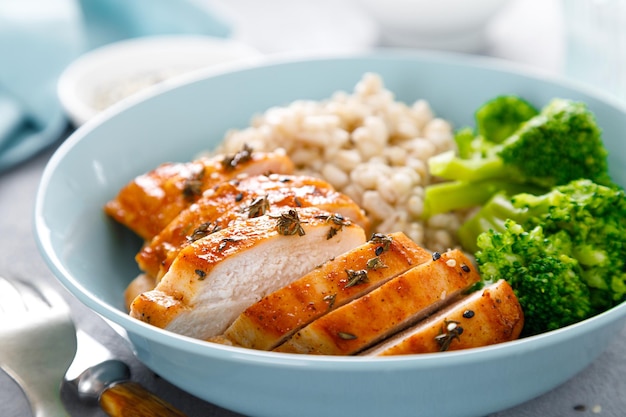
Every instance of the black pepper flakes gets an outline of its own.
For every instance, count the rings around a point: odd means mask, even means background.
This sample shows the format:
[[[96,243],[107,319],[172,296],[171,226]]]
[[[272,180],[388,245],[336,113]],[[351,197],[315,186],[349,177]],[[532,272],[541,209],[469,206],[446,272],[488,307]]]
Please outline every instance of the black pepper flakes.
[[[440,259],[441,258],[441,254],[439,252],[435,251],[434,253],[433,251],[432,257],[433,261],[436,261]]]
[[[198,277],[199,280],[201,281],[205,279],[206,277],[206,272],[202,270],[198,269],[196,269],[195,272]]]
[[[475,312],[472,310],[465,310],[463,313],[463,317],[467,319],[473,318],[475,316]]]

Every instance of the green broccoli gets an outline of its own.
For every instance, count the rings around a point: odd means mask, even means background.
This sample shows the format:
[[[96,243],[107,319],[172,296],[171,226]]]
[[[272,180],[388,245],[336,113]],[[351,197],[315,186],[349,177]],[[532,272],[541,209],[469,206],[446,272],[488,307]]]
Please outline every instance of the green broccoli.
[[[436,200],[448,198],[445,209],[464,209],[476,205],[476,198],[466,200],[465,196],[474,193],[488,197],[478,203],[483,203],[503,186],[500,190],[507,191],[513,188],[529,193],[544,192],[556,185],[561,185],[576,179],[587,178],[601,184],[611,184],[608,172],[607,153],[601,138],[601,133],[594,116],[584,103],[563,99],[554,99],[537,114],[524,121],[523,116],[503,122],[502,131],[494,126],[500,118],[496,115],[490,118],[488,113],[498,108],[493,100],[478,110],[477,129],[483,135],[471,135],[469,128],[460,129],[455,136],[458,152],[449,151],[430,158],[428,164],[430,175],[455,182],[458,195],[449,195],[443,183],[430,185],[425,191],[425,217],[441,212]],[[516,100],[510,99],[500,102],[501,107],[512,107],[508,111],[514,113],[516,105],[526,108],[527,103],[521,99]],[[533,112],[518,110],[516,114],[530,116]],[[514,132],[502,141],[502,134],[510,131]],[[507,114],[503,109],[498,112]]]
[[[458,156],[462,159],[480,159],[488,155],[494,144],[501,143],[515,132],[525,122],[538,114],[538,110],[529,103],[518,96],[510,95],[503,95],[490,100],[483,104],[474,114],[476,129],[469,127],[462,128],[457,131],[454,138],[457,146]]]
[[[542,195],[519,194],[509,198],[502,194],[497,194],[460,228],[459,237],[466,250],[476,250],[475,256],[484,280],[488,282],[502,278],[508,280],[516,292],[526,316],[525,334],[533,334],[568,325],[611,307],[626,299],[626,193],[618,186],[605,186],[584,178],[559,186]]]
[[[432,214],[444,213],[461,208],[478,206],[483,204],[496,194],[501,193],[508,195],[513,195],[523,193],[544,193],[545,189],[527,184],[522,184],[501,179],[474,181],[469,187],[467,182],[455,181],[444,182],[431,186],[425,188],[424,207],[425,218]],[[464,207],[459,207],[459,201],[464,203]]]
[[[540,226],[527,230],[509,218],[503,224],[503,232],[489,231],[480,235],[478,239],[480,250],[477,254],[480,271],[486,282],[497,281],[501,276],[509,282],[517,296],[525,316],[523,335],[528,336],[559,328],[588,318],[592,313],[590,290],[581,277],[581,268],[578,262],[568,254],[567,248],[571,245],[568,234],[564,232],[546,236]]]
[[[476,125],[478,136],[489,142],[496,143],[500,143],[515,133],[521,124],[530,119],[538,114],[538,110],[532,105],[520,97],[512,95],[506,95],[497,97],[485,103],[476,111],[475,116]]]
[[[507,193],[499,192],[492,196],[476,213],[463,223],[457,231],[457,237],[462,247],[470,253],[475,253],[479,250],[477,242],[478,236],[487,231],[492,231],[500,233],[505,232],[504,224],[506,220],[510,219],[518,223],[524,223],[529,216],[528,211],[521,208],[515,207],[512,200]],[[524,193],[516,194],[517,195],[524,195]]]

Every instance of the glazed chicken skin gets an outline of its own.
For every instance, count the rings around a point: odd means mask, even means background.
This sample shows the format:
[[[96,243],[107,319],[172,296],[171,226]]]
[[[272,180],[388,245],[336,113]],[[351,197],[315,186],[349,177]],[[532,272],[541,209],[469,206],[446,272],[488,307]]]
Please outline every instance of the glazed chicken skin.
[[[292,282],[326,261],[364,243],[366,239],[364,230],[356,224],[345,220],[340,224],[330,221],[332,213],[313,207],[296,208],[276,207],[264,215],[235,222],[231,225],[195,241],[181,250],[168,271],[153,290],[142,293],[131,304],[130,315],[147,323],[184,335],[205,340],[222,334],[231,323],[248,307],[266,295]]]
[[[524,323],[524,317],[520,304],[511,287],[506,281],[501,280],[471,294],[459,301],[449,306],[413,327],[393,336],[375,347],[362,354],[368,356],[384,356],[429,353],[458,350],[485,346],[515,340],[520,336]]]
[[[292,283],[268,295],[245,310],[226,331],[224,336],[234,344],[245,347],[264,350],[271,350],[292,335],[296,331],[323,315],[369,292],[396,276],[419,264],[431,259],[432,254],[416,244],[403,233],[398,232],[388,235],[376,234],[366,243],[328,261]]]
[[[186,163],[165,163],[147,173],[137,177],[122,188],[118,194],[104,206],[104,210],[110,216],[133,231],[144,240],[149,241],[168,225],[180,212],[198,199],[204,191],[220,183],[237,177],[242,174],[255,175],[272,172],[286,174],[292,173],[294,169],[293,163],[281,150],[269,153],[253,152],[247,147],[236,154],[202,158]]]
[[[469,259],[460,251],[455,249],[442,254],[434,253],[432,259],[410,269],[406,272],[392,279],[365,295],[324,315],[298,331],[290,339],[273,350],[280,352],[331,355],[350,355],[355,354],[414,324],[456,298],[479,280],[479,275]]]
[[[158,281],[168,269],[180,250],[195,240],[226,227],[233,221],[260,216],[272,207],[316,207],[329,212],[334,213],[359,225],[367,231],[369,227],[369,222],[362,209],[351,199],[335,190],[329,183],[313,177],[298,175],[286,175],[272,174],[250,176],[221,183],[210,189],[206,190],[200,198],[179,214],[137,254],[136,260],[141,270]]]

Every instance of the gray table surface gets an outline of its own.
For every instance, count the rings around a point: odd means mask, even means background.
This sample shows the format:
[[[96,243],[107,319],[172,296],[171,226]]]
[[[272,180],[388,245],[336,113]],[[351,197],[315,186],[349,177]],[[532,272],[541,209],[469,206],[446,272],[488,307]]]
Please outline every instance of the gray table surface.
[[[234,417],[236,414],[200,400],[178,389],[156,375],[135,359],[126,342],[103,321],[72,297],[54,278],[41,257],[35,244],[32,216],[36,192],[43,169],[54,149],[72,131],[69,129],[56,145],[23,164],[0,175],[0,274],[9,277],[47,283],[60,292],[70,304],[77,324],[99,340],[130,365],[134,379],[191,416],[207,416]],[[581,416],[626,416],[626,351],[623,347],[626,342],[626,329],[619,333],[603,354],[588,367],[565,384],[529,402],[495,414],[490,417]],[[554,14],[557,10],[555,1],[516,0],[497,23],[490,28],[490,43],[485,54],[513,60],[525,65],[533,65],[547,71],[560,71],[562,42],[557,36],[546,36],[557,31],[559,23]],[[18,386],[4,373],[0,371],[0,417],[27,417],[31,415],[27,401]],[[106,415],[96,408],[82,404],[70,395],[64,395],[63,400],[72,416],[96,417]],[[524,20],[533,17],[533,30],[523,32]],[[246,0],[233,0],[232,7],[245,7]],[[254,40],[254,31],[248,31],[247,36]],[[534,47],[521,47],[530,44]]]

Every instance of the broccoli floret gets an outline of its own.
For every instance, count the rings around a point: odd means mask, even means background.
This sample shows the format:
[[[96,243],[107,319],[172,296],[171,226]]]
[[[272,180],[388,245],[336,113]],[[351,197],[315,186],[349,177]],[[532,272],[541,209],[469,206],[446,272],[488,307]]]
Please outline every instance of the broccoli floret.
[[[585,178],[604,184],[610,183],[607,158],[608,153],[603,144],[600,130],[593,115],[584,103],[561,99],[555,99],[548,104],[539,115],[531,119],[503,143],[498,155],[504,160],[505,164],[515,166],[526,181],[548,187],[565,184],[573,180]]]
[[[478,135],[488,141],[494,143],[501,143],[515,132],[522,123],[530,119],[538,114],[538,110],[528,102],[518,96],[510,95],[497,97],[485,103],[476,111],[475,116],[476,126]]]
[[[474,251],[484,280],[500,278],[508,280],[518,295],[526,316],[529,332],[546,331],[569,324],[611,307],[626,299],[626,193],[617,186],[605,186],[584,178],[559,186],[542,195],[520,194],[509,197],[501,193],[496,195],[460,228],[459,237],[466,250]],[[580,290],[580,283],[584,284],[585,291]]]
[[[584,103],[563,99],[554,99],[536,115],[519,123],[513,133],[501,142],[494,142],[481,135],[474,135],[474,139],[470,141],[468,128],[460,130],[455,136],[458,152],[449,151],[430,158],[428,164],[430,175],[455,182],[457,190],[467,189],[466,193],[460,192],[457,198],[449,197],[455,203],[446,205],[452,209],[464,209],[475,205],[476,199],[465,200],[462,196],[470,195],[472,189],[479,190],[488,197],[478,204],[485,203],[492,195],[482,188],[486,180],[510,183],[528,187],[529,192],[544,192],[557,185],[565,184],[575,179],[588,178],[599,184],[611,184],[608,172],[607,153],[601,138],[601,133],[594,116]],[[478,113],[485,113],[490,109],[486,104]],[[514,123],[509,123],[502,131],[509,131]],[[438,211],[430,211],[425,216],[436,215]],[[428,187],[438,187],[439,183]],[[495,116],[490,121],[498,120]],[[506,191],[511,186],[501,189]],[[436,192],[432,197],[439,197]],[[499,137],[493,132],[491,136]]]
[[[525,122],[538,114],[538,110],[520,97],[509,95],[497,97],[485,103],[476,111],[474,116],[476,128],[464,127],[455,132],[454,138],[457,146],[458,157],[462,159],[483,158],[490,155],[494,144],[501,143],[515,132]]]
[[[483,278],[487,281],[494,281],[504,277],[514,290],[524,312],[525,322],[523,334],[528,336],[559,328],[587,318],[593,313],[590,290],[581,277],[581,268],[577,260],[569,256],[571,244],[569,236],[565,231],[546,236],[540,226],[528,230],[510,219],[504,222],[502,232],[489,231],[479,236],[478,243],[480,250],[477,254],[477,260]]]
[[[603,294],[601,308],[607,308],[625,299],[626,290],[626,199],[624,190],[616,186],[609,187],[597,184],[589,180],[578,180],[557,188],[544,196],[522,195],[513,197],[513,204],[528,211],[531,215],[527,221],[529,225],[541,224],[547,233],[555,233],[561,230],[566,231],[572,238],[572,254],[581,264],[583,277],[587,285]]]

